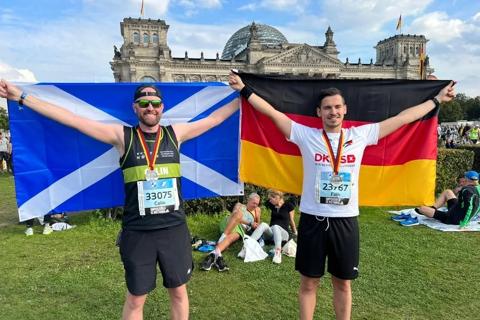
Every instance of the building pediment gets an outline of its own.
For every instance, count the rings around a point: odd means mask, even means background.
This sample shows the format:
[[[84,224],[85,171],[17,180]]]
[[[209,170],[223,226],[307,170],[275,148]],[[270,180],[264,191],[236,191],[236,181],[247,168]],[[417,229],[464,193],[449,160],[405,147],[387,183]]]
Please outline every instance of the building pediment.
[[[308,45],[304,44],[299,46],[289,49],[279,54],[262,60],[262,64],[267,65],[290,64],[303,64],[301,65],[309,64],[318,66],[325,65],[331,66],[334,65],[343,65],[340,61],[326,54],[319,49]]]

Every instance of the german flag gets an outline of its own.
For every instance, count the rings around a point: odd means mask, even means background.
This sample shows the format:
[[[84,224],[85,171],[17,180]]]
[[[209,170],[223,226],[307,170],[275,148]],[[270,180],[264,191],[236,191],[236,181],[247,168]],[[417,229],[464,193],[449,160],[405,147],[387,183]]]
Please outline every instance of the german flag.
[[[322,128],[322,120],[315,115],[320,90],[331,87],[336,87],[342,91],[347,105],[347,114],[343,124],[344,128],[381,121],[397,114],[407,108],[416,105],[434,97],[450,81],[392,80],[334,80],[322,79],[318,80],[280,77],[267,77],[241,73],[242,80],[278,110],[284,113],[294,121],[311,127]],[[404,126],[392,134],[380,140],[377,145],[368,147],[363,157],[359,184],[359,204],[366,206],[431,205],[434,201],[437,148],[437,108],[420,120]],[[240,178],[245,182],[264,187],[278,189],[288,193],[301,194],[303,172],[300,152],[296,145],[286,140],[270,119],[256,111],[246,100],[242,98]]]

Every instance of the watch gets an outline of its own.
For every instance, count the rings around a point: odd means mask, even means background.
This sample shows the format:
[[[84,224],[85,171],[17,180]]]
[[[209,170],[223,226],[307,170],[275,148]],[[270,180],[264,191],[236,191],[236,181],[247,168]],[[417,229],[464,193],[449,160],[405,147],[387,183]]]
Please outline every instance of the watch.
[[[24,101],[25,98],[26,100],[27,94],[26,92],[22,92],[22,93],[18,102],[18,104],[22,106],[24,105],[23,101]]]

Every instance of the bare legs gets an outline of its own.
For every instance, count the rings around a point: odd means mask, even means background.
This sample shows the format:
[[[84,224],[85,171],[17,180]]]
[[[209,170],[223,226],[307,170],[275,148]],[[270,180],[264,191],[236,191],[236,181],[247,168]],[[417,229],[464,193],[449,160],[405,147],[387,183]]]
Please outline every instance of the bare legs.
[[[175,288],[167,288],[170,298],[170,315],[172,320],[187,320],[189,316],[189,301],[186,286],[185,284]],[[143,311],[144,305],[148,294],[138,296],[134,295],[127,291],[127,294],[123,310],[122,320],[143,320]]]
[[[444,190],[436,200],[434,204],[435,208],[439,208],[443,206],[451,199],[456,198],[456,197],[453,191],[449,189],[445,190]],[[433,218],[433,217],[435,213],[436,209],[430,207],[424,206],[420,206],[418,209],[422,214],[428,217]]]
[[[332,276],[333,296],[333,301],[336,317],[337,320],[348,320],[351,316],[352,297],[351,288],[351,280],[344,280]],[[312,320],[315,311],[317,290],[320,282],[320,278],[312,278],[301,275],[301,280],[299,293],[300,313],[300,320]]]

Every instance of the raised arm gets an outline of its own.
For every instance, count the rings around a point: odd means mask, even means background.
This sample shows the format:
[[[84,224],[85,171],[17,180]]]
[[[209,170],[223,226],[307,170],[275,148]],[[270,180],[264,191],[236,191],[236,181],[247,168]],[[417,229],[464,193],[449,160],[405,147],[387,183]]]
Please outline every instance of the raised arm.
[[[218,109],[213,112],[207,117],[197,121],[189,123],[180,123],[172,125],[175,132],[177,138],[179,142],[183,142],[190,139],[194,138],[202,134],[212,128],[222,123],[226,119],[232,115],[239,107],[239,103],[238,99],[235,99],[230,102],[224,106]]]
[[[123,127],[119,124],[105,124],[79,116],[68,110],[35,97],[32,95],[28,94],[22,99],[24,105],[44,116],[65,125],[73,128],[95,139],[115,146],[122,155],[123,153]],[[14,85],[2,79],[0,82],[0,97],[15,101],[19,101],[22,95],[22,91]]]
[[[248,98],[248,102],[258,111],[264,114],[270,118],[282,133],[285,137],[290,138],[292,120],[286,116],[286,115],[272,107],[269,103],[253,92]],[[242,93],[242,89],[244,89],[245,85],[239,76],[235,73],[231,72],[229,76],[229,84],[231,88]]]
[[[396,130],[402,126],[410,123],[423,117],[429,112],[435,108],[436,104],[433,99],[432,100],[428,100],[418,105],[409,108],[404,110],[397,115],[387,119],[379,123],[379,139],[383,138]],[[443,102],[447,102],[453,99],[455,95],[454,89],[453,87],[454,83],[453,80],[450,84],[445,87],[439,92],[435,98],[439,103]]]

